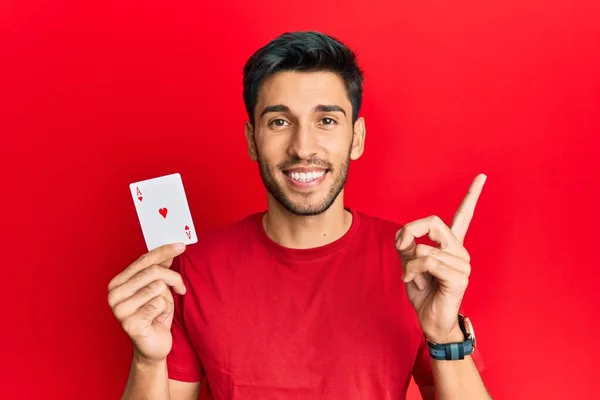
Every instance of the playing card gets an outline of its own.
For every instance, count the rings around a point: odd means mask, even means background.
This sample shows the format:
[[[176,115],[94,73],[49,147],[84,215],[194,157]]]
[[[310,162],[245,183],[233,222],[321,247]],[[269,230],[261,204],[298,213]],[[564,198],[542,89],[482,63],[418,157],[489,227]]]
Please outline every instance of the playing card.
[[[163,176],[130,184],[130,189],[146,244],[149,251],[166,244],[181,242],[187,244],[197,243],[197,237],[180,174],[176,173],[169,175]]]

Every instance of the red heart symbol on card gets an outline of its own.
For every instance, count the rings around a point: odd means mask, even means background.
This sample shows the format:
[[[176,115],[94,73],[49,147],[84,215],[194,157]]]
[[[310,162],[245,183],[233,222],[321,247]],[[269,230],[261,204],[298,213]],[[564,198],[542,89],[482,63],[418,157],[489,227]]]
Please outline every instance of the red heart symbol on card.
[[[142,201],[143,197],[144,196],[140,196],[138,197],[139,201]]]
[[[190,229],[190,228],[186,225],[184,229],[186,230],[186,231]]]
[[[165,218],[166,218],[168,210],[167,208],[162,208],[158,210],[161,215]]]

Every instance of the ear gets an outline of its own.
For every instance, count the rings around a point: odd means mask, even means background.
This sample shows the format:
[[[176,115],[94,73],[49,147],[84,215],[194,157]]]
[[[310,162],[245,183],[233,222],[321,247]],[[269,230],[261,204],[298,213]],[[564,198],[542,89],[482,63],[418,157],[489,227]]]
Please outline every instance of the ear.
[[[360,116],[357,120],[354,125],[354,129],[352,143],[352,147],[350,156],[352,160],[356,160],[361,157],[364,151],[364,148],[366,136],[366,131],[364,118]]]
[[[254,137],[254,129],[251,123],[252,122],[247,121],[245,125],[245,134],[247,142],[248,153],[252,161],[257,161],[257,154],[255,142]]]

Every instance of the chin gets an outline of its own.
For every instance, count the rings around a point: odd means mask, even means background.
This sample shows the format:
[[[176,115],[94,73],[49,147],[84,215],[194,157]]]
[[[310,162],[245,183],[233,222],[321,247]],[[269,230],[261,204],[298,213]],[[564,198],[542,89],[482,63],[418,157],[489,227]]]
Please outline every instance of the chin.
[[[319,215],[323,213],[329,209],[330,205],[316,204],[282,204],[286,209],[286,210],[295,215],[300,216],[314,216]]]
[[[291,214],[298,216],[316,216],[324,213],[333,205],[343,189],[347,175],[347,164],[343,165],[340,172],[336,173],[330,168],[315,171],[296,168],[288,170],[271,171],[266,164],[259,162],[261,176],[264,185],[272,198]]]
[[[314,216],[322,214],[328,210],[332,206],[335,201],[337,196],[331,196],[331,189],[325,195],[317,193],[286,193],[282,191],[278,193],[284,196],[274,196],[278,203],[290,213],[299,216]]]

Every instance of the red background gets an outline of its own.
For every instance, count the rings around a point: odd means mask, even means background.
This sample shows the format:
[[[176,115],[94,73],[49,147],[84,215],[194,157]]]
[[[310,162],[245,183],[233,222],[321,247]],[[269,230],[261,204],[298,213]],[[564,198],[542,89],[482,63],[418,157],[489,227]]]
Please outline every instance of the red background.
[[[0,398],[117,399],[129,373],[130,345],[106,303],[107,282],[145,249],[128,188],[129,182],[180,171],[199,231],[230,222],[265,206],[265,196],[256,166],[247,159],[243,129],[245,117],[241,93],[241,69],[252,52],[283,31],[313,29],[336,35],[358,52],[366,77],[363,115],[367,123],[366,154],[351,166],[346,204],[402,223],[436,213],[449,222],[473,177],[481,171],[489,175],[465,244],[472,256],[473,274],[464,304],[474,323],[486,365],[485,382],[497,399],[561,399],[598,398],[598,344],[600,328],[598,285],[598,135],[600,131],[600,13],[594,2],[572,1],[402,1],[384,6],[372,1],[330,2],[307,0],[286,4],[279,1],[244,2],[72,1],[5,1],[0,2],[0,112],[2,195],[2,293]]]

